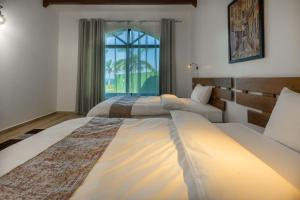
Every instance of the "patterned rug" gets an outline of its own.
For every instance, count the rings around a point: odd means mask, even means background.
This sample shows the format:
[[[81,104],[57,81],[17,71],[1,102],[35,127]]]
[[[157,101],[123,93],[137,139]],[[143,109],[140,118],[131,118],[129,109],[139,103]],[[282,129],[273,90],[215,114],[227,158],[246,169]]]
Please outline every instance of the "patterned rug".
[[[13,139],[12,139],[0,144],[0,151],[12,145],[17,143],[34,135],[44,130],[45,129],[34,129],[32,130],[25,133],[25,134]]]

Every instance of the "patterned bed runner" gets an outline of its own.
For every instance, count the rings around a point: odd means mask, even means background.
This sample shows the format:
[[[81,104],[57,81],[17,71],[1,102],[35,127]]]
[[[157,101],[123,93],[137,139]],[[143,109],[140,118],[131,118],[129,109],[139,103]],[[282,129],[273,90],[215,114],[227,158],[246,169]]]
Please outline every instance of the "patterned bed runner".
[[[114,103],[112,105],[110,109],[109,116],[111,118],[131,118],[132,116],[131,114],[132,108],[134,104],[140,97],[134,96],[125,96],[121,98]]]
[[[122,119],[93,118],[90,122],[73,132],[68,136],[41,153],[37,156],[21,165],[0,178],[0,199],[10,200],[21,199],[57,199],[61,200],[65,199],[69,199],[72,195],[82,183],[96,163],[102,155],[115,136],[123,122]]]

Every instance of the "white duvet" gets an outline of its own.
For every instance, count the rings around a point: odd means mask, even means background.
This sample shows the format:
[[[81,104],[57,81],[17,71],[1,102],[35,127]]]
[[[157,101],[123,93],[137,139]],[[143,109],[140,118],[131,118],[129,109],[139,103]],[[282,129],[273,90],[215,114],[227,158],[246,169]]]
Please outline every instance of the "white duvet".
[[[208,104],[204,104],[197,102],[193,101],[188,98],[179,98],[173,95],[168,95],[162,99],[163,96],[145,96],[141,97],[134,103],[132,108],[131,115],[135,118],[163,117],[170,115],[170,110],[183,110],[192,112],[200,114],[212,122],[219,123],[223,122],[223,112],[219,109]],[[87,116],[90,117],[94,117],[99,116],[108,117],[112,104],[122,98],[117,96],[100,103],[90,110]]]
[[[207,120],[198,115],[179,111],[172,114],[180,140],[183,144],[186,157],[188,161],[191,172],[195,181],[199,199],[220,199],[224,200],[241,199],[246,200],[260,199],[264,200],[271,199],[285,200],[290,199],[300,199],[300,190],[295,186],[290,183],[269,166],[253,154],[211,123],[207,123]],[[300,173],[300,171],[295,173]]]
[[[300,199],[300,190],[278,174],[278,173],[249,151],[208,121],[203,116],[182,111],[171,111],[173,120],[165,119],[126,119],[116,136],[103,155],[98,161],[83,183],[73,195],[72,199],[183,199],[214,199],[218,200],[229,199]],[[83,118],[66,122],[46,130],[28,139],[14,145],[0,152],[0,177],[14,168],[28,160],[69,134],[74,130],[88,122],[92,118]]]

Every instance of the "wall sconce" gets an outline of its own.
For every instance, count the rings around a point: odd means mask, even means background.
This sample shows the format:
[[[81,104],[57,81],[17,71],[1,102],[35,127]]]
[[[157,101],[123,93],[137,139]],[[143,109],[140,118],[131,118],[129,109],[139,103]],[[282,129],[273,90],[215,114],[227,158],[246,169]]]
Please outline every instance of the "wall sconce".
[[[5,22],[5,18],[1,11],[1,9],[4,7],[0,5],[0,25],[4,24]]]
[[[195,63],[192,63],[188,65],[187,66],[188,69],[191,69],[196,68],[194,69],[199,70],[199,65]]]

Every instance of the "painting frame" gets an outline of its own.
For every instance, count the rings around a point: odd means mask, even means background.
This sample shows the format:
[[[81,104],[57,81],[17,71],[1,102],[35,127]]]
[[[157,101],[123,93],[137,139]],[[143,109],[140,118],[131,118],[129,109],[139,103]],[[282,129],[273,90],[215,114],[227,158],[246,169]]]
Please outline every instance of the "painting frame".
[[[237,58],[233,59],[232,50],[232,37],[231,32],[232,34],[231,25],[231,10],[232,6],[233,6],[241,0],[233,0],[228,6],[228,35],[229,55],[229,63],[231,64],[236,63],[249,61],[259,59],[265,58],[265,46],[264,19],[264,0],[258,0],[259,8],[259,31],[258,35],[259,45],[259,51],[257,54],[257,55],[240,58]],[[255,0],[251,0],[253,1]]]

